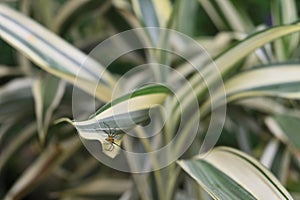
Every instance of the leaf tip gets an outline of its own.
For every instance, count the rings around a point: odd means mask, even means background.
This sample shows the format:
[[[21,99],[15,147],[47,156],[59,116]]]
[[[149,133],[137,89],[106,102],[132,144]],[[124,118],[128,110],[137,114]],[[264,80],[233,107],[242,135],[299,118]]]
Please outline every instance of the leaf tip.
[[[67,118],[62,118],[58,119],[54,121],[54,125],[56,125],[60,123],[66,122],[72,125],[73,125],[73,121],[71,119]]]

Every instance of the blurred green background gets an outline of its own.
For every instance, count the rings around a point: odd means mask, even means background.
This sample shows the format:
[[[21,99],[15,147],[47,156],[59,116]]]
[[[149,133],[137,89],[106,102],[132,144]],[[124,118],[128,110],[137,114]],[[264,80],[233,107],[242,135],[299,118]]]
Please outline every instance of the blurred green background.
[[[145,196],[138,181],[143,175],[124,173],[109,168],[99,162],[90,155],[82,144],[74,128],[67,124],[54,125],[53,122],[61,117],[72,117],[72,85],[68,84],[60,98],[60,102],[51,113],[49,123],[44,123],[47,134],[45,140],[42,144],[38,133],[36,110],[36,98],[33,93],[33,84],[23,80],[27,78],[32,79],[50,79],[49,74],[5,41],[0,34],[0,176],[0,198],[15,199],[117,199],[157,199],[161,197],[158,192],[154,173],[148,173],[145,191],[152,193],[152,197]],[[299,124],[299,97],[285,98],[270,95],[270,98],[263,96],[262,101],[252,102],[233,102],[228,105],[228,119],[217,145],[237,148],[263,162],[263,155],[270,151],[274,157],[269,168],[294,197],[300,199]],[[118,0],[85,1],[77,0],[1,0],[2,3],[28,16],[87,54],[98,44],[109,37],[120,32],[134,28],[147,26],[147,19],[138,16],[134,8],[134,1]],[[264,28],[293,23],[298,20],[300,2],[295,0],[296,19],[286,22],[282,21],[288,13],[280,13],[284,1],[238,0],[223,0],[231,3],[238,12],[238,16],[245,16],[239,19],[245,26],[239,31],[227,15],[230,11],[222,10],[218,1],[210,1],[209,5],[214,9],[208,9],[206,0],[173,0],[169,2],[172,7],[172,14],[166,27],[173,28],[190,36],[206,48],[214,59],[245,39],[246,36],[256,32],[260,25]],[[243,71],[263,66],[272,67],[283,64],[299,64],[299,44],[289,42],[289,37],[285,37],[280,47],[272,42],[260,48],[264,59],[252,59],[250,52],[247,58],[241,58],[223,79],[227,80]],[[169,197],[173,199],[212,199],[199,185],[183,172],[178,173],[178,178]],[[119,59],[108,68],[112,74],[121,75],[146,60],[144,51],[137,51],[133,57]],[[273,119],[289,134],[286,139],[274,134],[266,122],[269,116]],[[293,86],[277,85],[267,89],[271,91],[282,87],[282,91],[299,90],[299,82],[294,82]],[[198,148],[196,143],[182,158],[191,158]],[[272,110],[272,105],[278,105],[282,111]],[[283,116],[291,113],[295,114],[291,118]],[[61,13],[69,16],[64,21]],[[215,14],[222,21],[216,22]],[[164,12],[164,8],[160,8],[157,12]]]

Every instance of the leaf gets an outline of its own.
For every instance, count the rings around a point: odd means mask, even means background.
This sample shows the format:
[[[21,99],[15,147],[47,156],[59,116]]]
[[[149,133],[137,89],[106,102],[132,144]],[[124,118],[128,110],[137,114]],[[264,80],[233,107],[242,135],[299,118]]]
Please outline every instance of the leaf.
[[[157,14],[152,0],[132,0],[133,6],[133,8],[136,14],[145,25],[145,26],[150,27],[159,27],[159,23]],[[156,41],[155,39],[154,41]]]
[[[24,127],[21,131],[17,129],[12,131],[18,131],[18,133],[9,133],[17,135],[17,137],[13,137],[9,142],[6,142],[9,144],[4,145],[1,148],[0,161],[0,172],[1,172],[6,163],[18,150],[22,149],[22,145],[27,144],[26,142],[36,133],[36,123],[30,123],[30,124]],[[1,140],[3,138],[0,138],[0,142]]]
[[[262,68],[241,73],[229,80],[225,84],[225,88],[226,92],[229,97],[228,101],[231,101],[241,97],[248,96],[257,96],[256,93],[260,96],[277,96],[289,98],[294,99],[299,99],[300,97],[299,89],[300,75],[299,76],[300,69],[300,65],[292,65],[269,66]]]
[[[236,6],[230,1],[211,1],[199,0],[199,1],[213,21],[220,29],[224,29],[225,24],[221,20],[225,20],[232,30],[239,32],[248,32],[248,31],[253,29],[253,25],[251,21],[247,15],[243,11],[244,9],[239,8]],[[212,3],[216,3],[214,7]]]
[[[278,0],[280,1],[275,1],[271,2],[272,19],[273,23],[273,24],[280,25],[292,23],[298,20],[297,8],[296,3],[294,0]],[[297,33],[292,35],[284,37],[278,40],[274,41],[274,50],[278,61],[279,60],[285,60],[288,58],[290,58],[297,47],[299,42],[299,33]]]
[[[18,78],[8,83],[0,88],[0,121],[1,121],[8,118],[13,116],[15,118],[19,115],[21,115],[28,112],[29,111],[33,110],[33,99],[32,95],[31,88],[33,84],[33,79],[29,78]],[[22,110],[22,112],[19,111]]]
[[[110,178],[97,177],[97,176],[87,181],[81,181],[81,183],[75,187],[73,188],[69,188],[62,191],[59,191],[59,196],[77,196],[96,195],[119,195],[123,193],[127,190],[130,189],[132,183],[130,180],[118,178],[114,178],[108,177]]]
[[[242,99],[235,102],[235,104],[261,112],[269,114],[281,114],[288,113],[295,116],[300,116],[300,111],[292,108],[288,108],[288,107],[282,104],[274,99],[269,98],[265,97],[255,97],[257,98]]]
[[[166,27],[167,23],[170,18],[172,11],[172,2],[169,0],[153,0],[153,3],[157,13],[160,26],[161,27]]]
[[[264,150],[263,154],[261,157],[260,162],[265,166],[272,171],[275,176],[279,179],[281,183],[286,183],[290,168],[290,153],[286,145],[282,143],[280,143],[278,139],[274,138],[269,142]]]
[[[227,24],[225,23],[225,19],[221,16],[220,12],[218,12],[215,6],[214,6],[212,1],[200,0],[198,0],[201,5],[203,8],[207,13],[214,24],[219,30],[222,30],[227,29]]]
[[[255,33],[249,36],[224,52],[215,58],[213,63],[211,62],[206,65],[200,69],[203,77],[204,77],[205,81],[199,83],[199,79],[198,74],[193,75],[190,79],[196,93],[200,97],[204,95],[206,91],[207,85],[211,86],[211,85],[215,84],[219,77],[219,73],[216,72],[214,66],[217,66],[218,69],[223,78],[225,76],[229,73],[234,69],[234,65],[245,57],[251,53],[256,49],[264,45],[273,40],[289,34],[294,33],[300,30],[300,26],[299,22],[294,24],[278,26],[263,30]],[[184,87],[181,92],[185,96],[189,95],[189,89]],[[195,66],[204,66],[200,63]]]
[[[149,119],[149,109],[162,103],[167,97],[170,93],[170,90],[166,87],[162,85],[150,85],[138,89],[128,94],[122,96],[113,100],[102,107],[93,115],[88,120],[82,121],[77,121],[71,122],[77,129],[80,136],[86,139],[93,140],[97,140],[101,142],[102,146],[103,152],[112,157],[115,157],[119,151],[118,146],[111,151],[107,151],[104,147],[107,142],[105,139],[107,138],[107,134],[103,130],[109,131],[111,130],[116,132],[121,129],[126,129],[131,128],[138,124],[145,122]]]
[[[15,76],[22,75],[23,73],[21,69],[16,67],[8,66],[0,65],[0,77],[11,76]]]
[[[47,75],[43,74],[46,76],[40,76],[36,81],[33,87],[33,92],[35,100],[35,109],[37,120],[37,122],[39,137],[41,144],[44,144],[46,138],[48,127],[51,121],[52,114],[59,104],[64,94],[65,88],[65,82],[51,75]]]
[[[292,199],[291,195],[286,190],[281,184],[269,171],[253,158],[243,152],[227,147],[217,147],[206,155],[200,155],[191,160],[184,160],[178,161],[178,164],[194,179],[215,199],[223,199],[221,200],[230,199],[244,199],[242,200],[251,199]]]
[[[192,74],[190,80],[194,92],[200,100],[206,97],[207,92],[208,92],[207,88],[215,88],[216,86],[220,87],[224,94],[223,81],[222,77],[226,76],[235,69],[235,65],[241,60],[258,48],[264,45],[273,40],[289,34],[294,33],[300,30],[300,26],[299,22],[294,24],[278,26],[267,29],[254,33],[217,56],[214,60],[214,62],[209,62],[203,66],[203,62],[196,62],[192,65],[199,67],[201,74],[202,80],[199,76],[199,73]],[[182,86],[178,92],[178,99],[184,99],[180,102],[186,105],[190,104],[193,95],[190,91],[190,86]],[[201,106],[202,116],[206,116],[210,111],[210,103],[207,99],[207,102]],[[172,104],[173,109],[179,111],[176,103]],[[217,91],[208,91],[216,95]],[[223,94],[223,101],[225,97]]]
[[[52,144],[47,147],[39,156],[22,174],[16,181],[12,186],[6,195],[4,199],[20,199],[30,192],[41,182],[47,178],[53,171],[56,167],[68,158],[80,147],[80,140],[76,139],[70,139],[67,141],[63,142],[59,145]]]
[[[80,51],[69,44],[51,32],[29,18],[13,10],[2,4],[0,4],[0,35],[2,39],[13,46],[27,56],[27,57],[44,70],[69,82],[74,84],[74,83],[85,91],[91,94],[95,94],[97,98],[105,102],[109,101],[111,97],[111,92],[110,88],[115,84],[114,78],[98,63],[93,59],[88,57]],[[100,73],[104,76],[99,77]]]
[[[188,1],[179,1],[175,2],[178,3],[177,8],[178,9],[176,12],[175,17],[175,24],[176,30],[180,32],[188,35],[191,36],[194,34],[195,22],[197,15],[197,1],[195,0],[192,0]],[[189,21],[189,23],[186,22]]]
[[[299,133],[300,127],[300,116],[293,116],[289,114],[278,114],[273,117],[269,117],[265,119],[266,124],[274,135],[284,143],[285,143],[292,146],[292,148],[296,150],[300,153],[300,137]]]
[[[144,25],[146,27],[162,27],[165,25],[161,23],[166,23],[166,19],[170,14],[171,11],[170,4],[169,0],[163,0],[159,1],[155,0],[156,1],[148,0],[132,0],[133,8],[134,11],[137,16]],[[159,42],[159,38],[160,36],[158,31],[154,29],[148,29],[147,31],[150,37],[153,44],[157,44]],[[161,14],[161,12],[162,6],[166,6],[164,9],[166,10],[165,15]],[[160,19],[161,17],[161,21],[159,21]]]
[[[227,98],[227,102],[243,98],[267,96],[280,97],[291,99],[300,99],[300,65],[297,64],[275,65],[266,66],[262,68],[246,71],[237,75],[226,81],[225,85],[225,89]],[[211,100],[217,102],[223,97],[223,88],[221,88],[212,95],[211,99],[206,102],[203,107],[206,112],[210,107],[210,102]]]
[[[90,12],[94,9],[98,9],[101,5],[106,4],[107,1],[87,0],[83,0],[79,1],[68,1],[61,7],[57,13],[57,15],[54,19],[53,24],[53,30],[60,35],[66,33],[70,28],[76,20],[84,14]]]

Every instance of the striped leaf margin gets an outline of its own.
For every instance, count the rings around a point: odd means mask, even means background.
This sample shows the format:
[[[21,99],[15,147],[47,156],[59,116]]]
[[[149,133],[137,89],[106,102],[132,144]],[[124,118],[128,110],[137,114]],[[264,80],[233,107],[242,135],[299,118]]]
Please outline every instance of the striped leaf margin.
[[[201,155],[189,160],[184,160],[178,161],[178,164],[210,194],[215,199],[229,200],[236,199],[241,199],[245,200],[250,199],[293,199],[287,191],[275,177],[263,166],[257,161],[255,159],[244,153],[235,149],[226,147],[219,147],[214,149],[206,155]]]
[[[110,88],[115,84],[115,80],[100,64],[77,49],[62,39],[39,24],[22,14],[0,3],[0,37],[8,43],[27,56],[32,61],[47,72],[59,77],[72,83],[76,81],[77,85],[85,91],[91,94],[95,94],[97,98],[105,102],[109,101],[111,96],[111,92]],[[100,86],[96,88],[96,94],[95,91],[95,84]]]
[[[103,148],[106,142],[107,134],[102,130],[107,130],[112,129],[112,131],[116,131],[116,133],[122,135],[123,133],[121,130],[133,128],[137,124],[141,124],[147,122],[149,119],[149,109],[150,109],[158,105],[162,104],[171,92],[168,88],[162,85],[150,85],[143,87],[115,99],[101,107],[97,112],[88,119],[83,121],[73,121],[67,120],[75,126],[80,136],[85,139],[92,140],[99,140],[102,144],[102,148],[104,153],[113,158],[118,154],[120,148],[114,148],[113,151],[108,151]],[[120,145],[120,141],[116,143]]]
[[[269,97],[278,97],[290,99],[300,99],[300,74],[300,64],[279,64],[277,65],[269,65],[262,67],[246,71],[239,74],[233,77],[226,81],[225,86],[224,84],[227,98],[227,102],[231,102],[237,100],[245,98],[258,97],[266,96]],[[222,87],[220,90],[213,94],[211,98],[218,105],[220,104],[220,100],[223,94]],[[207,100],[202,108],[204,113],[208,112],[210,108],[210,101],[212,100]]]

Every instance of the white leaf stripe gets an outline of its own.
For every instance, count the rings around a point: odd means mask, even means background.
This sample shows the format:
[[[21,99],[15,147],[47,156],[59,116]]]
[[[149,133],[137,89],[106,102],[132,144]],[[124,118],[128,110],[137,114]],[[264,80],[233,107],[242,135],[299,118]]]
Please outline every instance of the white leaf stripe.
[[[65,82],[51,75],[47,75],[49,76],[42,76],[38,79],[36,81],[32,89],[35,101],[35,111],[37,118],[37,123],[39,135],[40,143],[44,144],[47,132],[48,127],[50,123],[52,115],[54,111],[57,107],[59,105],[60,101],[63,96],[65,89]]]
[[[51,43],[43,38],[32,30],[33,29],[29,29],[24,25],[5,14],[0,12],[0,18],[2,22],[0,25],[0,28],[6,32],[7,33],[11,34],[16,39],[25,44],[35,53],[42,58],[46,60],[50,61],[50,63],[54,63],[54,67],[59,64],[54,60],[52,60],[49,56],[48,58],[44,58],[46,55],[37,50],[36,46],[37,45],[39,44],[43,46],[48,48],[47,51],[55,53],[56,52],[64,57],[64,59],[70,62],[70,67],[73,66],[81,66],[82,63],[81,63],[74,59],[74,56],[69,55],[63,51],[59,48],[53,45],[55,43]],[[82,68],[84,66],[85,70],[84,72],[88,73],[87,78],[91,78],[92,77],[97,78],[97,76],[88,68],[86,68],[83,64]],[[65,72],[72,73],[78,71],[78,68],[68,68],[70,69],[64,68],[60,68],[60,70],[64,70]],[[24,35],[27,36],[28,40],[24,40]],[[10,26],[3,26],[7,24],[10,24]],[[7,21],[9,23],[4,23]],[[18,30],[17,32],[13,30]],[[32,45],[35,43],[36,45]],[[11,27],[11,29],[8,28]]]
[[[113,106],[114,106],[131,98],[133,98],[146,95],[159,94],[168,94],[171,92],[169,88],[165,86],[161,85],[149,85],[142,88],[140,88],[133,92],[122,96],[115,99],[103,106],[96,112],[91,116],[89,117],[92,118],[110,108]]]
[[[242,91],[258,88],[275,85],[283,84],[287,83],[300,82],[300,65],[285,65],[287,66],[282,66],[266,67],[245,72],[238,75],[234,77],[226,82],[225,87],[227,95],[231,95],[232,93],[236,93]]]
[[[144,109],[146,110],[142,110],[134,111],[129,113],[125,113],[111,116],[105,118],[101,118],[99,121],[95,119],[94,118],[87,121],[81,122],[73,122],[73,123],[79,131],[84,130],[84,131],[95,132],[102,130],[108,129],[109,128],[104,125],[111,127],[119,128],[118,127],[124,128],[128,128],[145,121],[148,119],[148,115],[149,109]],[[130,119],[127,118],[129,117]]]
[[[277,195],[273,197],[275,198],[278,194],[278,199],[282,199],[283,196],[285,200],[286,199],[293,199],[290,195],[277,179],[276,180],[275,176],[271,173],[256,160],[247,155],[246,154],[234,149],[226,147],[220,147],[215,150],[215,151],[224,155],[224,156],[227,155],[223,153],[227,152],[228,155],[235,155],[249,164],[261,173],[262,177],[268,181],[266,181],[262,182],[264,183],[268,182],[271,187],[267,187],[270,189],[275,193],[272,193]],[[256,191],[258,184],[259,186],[259,181],[252,181],[256,184],[252,186],[254,191]],[[261,190],[262,194],[260,195],[264,196],[269,190]],[[208,159],[204,158],[204,159],[208,161]],[[249,185],[247,185],[247,188],[249,188]],[[218,157],[222,157],[222,156],[220,156]],[[238,180],[241,181],[241,179]],[[233,162],[234,164],[234,159]]]
[[[138,89],[132,92],[115,99],[102,107],[93,115],[87,120],[81,121],[75,121],[71,122],[76,128],[78,132],[81,137],[90,140],[96,140],[100,141],[103,147],[105,146],[106,140],[105,141],[106,134],[103,135],[103,131],[111,128],[116,129],[116,131],[120,132],[120,128],[121,130],[128,129],[132,128],[138,124],[149,121],[149,109],[162,103],[168,96],[172,91],[165,86],[161,85],[149,85]],[[109,157],[113,158],[119,153],[120,149],[115,147],[112,152],[108,151],[104,148],[103,151]]]
[[[115,84],[115,80],[109,73],[104,71],[104,69],[101,65],[91,58],[89,58],[83,53],[32,20],[25,16],[1,4],[0,5],[0,37],[25,54],[34,62],[43,69],[50,73],[60,77],[73,83],[76,77],[81,81],[80,87],[93,94],[93,91],[89,91],[89,86],[81,83],[89,82],[88,81],[99,84],[105,84],[101,87],[111,87]],[[110,98],[110,94],[106,96],[97,93],[97,97],[102,100],[105,101]],[[80,74],[76,74],[80,71]]]
[[[199,97],[205,95],[206,91],[207,85],[211,85],[215,83],[218,77],[218,73],[213,72],[209,73],[213,69],[215,64],[218,68],[222,76],[226,76],[234,67],[234,63],[235,64],[256,49],[269,42],[275,39],[295,32],[300,31],[300,23],[295,23],[295,24],[279,26],[270,28],[256,33],[243,40],[222,53],[214,59],[214,63],[210,63],[203,68],[202,74],[208,75],[204,77],[206,84],[202,83],[199,84],[198,74],[191,77],[191,84],[195,87],[195,91]],[[185,96],[189,95],[189,88],[182,88],[181,95]]]
[[[226,147],[219,147],[206,154],[202,154],[196,157],[192,160],[187,160],[179,161],[178,164],[200,184],[205,189],[216,199],[234,199],[234,197],[242,191],[246,195],[244,199],[252,199],[251,197],[255,197],[255,199],[292,199],[291,195],[286,190],[276,178],[265,168],[257,161],[253,158],[244,153],[234,149]],[[232,185],[239,186],[239,188],[232,188]],[[205,178],[206,175],[210,178]],[[247,196],[248,193],[252,195]],[[231,198],[225,198],[229,196]]]
[[[204,160],[189,160],[185,161],[179,161],[180,166],[187,172],[215,199],[226,199],[231,200],[235,199],[238,200],[242,199],[244,200],[249,199],[251,200],[256,198],[244,188],[228,176],[208,162]]]
[[[242,98],[248,97],[261,96],[275,96],[287,98],[292,98],[296,99],[300,97],[299,89],[300,77],[300,65],[296,64],[283,64],[281,65],[272,65],[266,66],[259,68],[246,71],[237,75],[226,81],[225,85],[225,89],[227,98],[227,102]],[[223,86],[211,96],[212,101],[213,101],[219,104],[219,100],[223,97]],[[207,100],[203,105],[201,109],[205,114],[210,108],[210,102],[211,100]],[[281,87],[285,89],[281,89]]]

